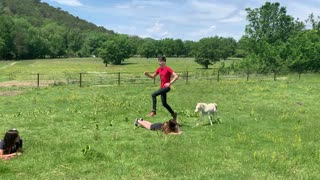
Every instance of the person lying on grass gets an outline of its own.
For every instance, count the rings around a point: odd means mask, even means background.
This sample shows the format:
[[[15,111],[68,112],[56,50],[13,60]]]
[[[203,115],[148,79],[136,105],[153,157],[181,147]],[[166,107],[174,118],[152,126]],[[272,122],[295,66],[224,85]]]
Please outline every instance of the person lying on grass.
[[[158,130],[160,130],[166,134],[181,134],[182,132],[179,127],[178,123],[172,119],[169,120],[169,121],[162,123],[152,123],[141,118],[137,118],[134,123],[135,126],[139,126],[139,125],[147,129],[155,131]]]
[[[22,144],[23,142],[19,135],[19,132],[15,129],[13,129],[6,132],[4,137],[3,140],[0,140],[0,159],[10,159],[16,156],[17,155],[21,155],[22,153]]]

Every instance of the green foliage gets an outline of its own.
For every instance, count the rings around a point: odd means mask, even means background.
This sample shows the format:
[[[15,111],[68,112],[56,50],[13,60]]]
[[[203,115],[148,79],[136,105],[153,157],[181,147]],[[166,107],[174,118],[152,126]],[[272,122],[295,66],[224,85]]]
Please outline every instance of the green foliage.
[[[313,30],[315,30],[319,35],[320,33],[320,16],[317,17],[317,19],[315,18],[313,13],[309,15],[307,22],[311,23],[312,29]]]
[[[249,8],[246,9],[247,13],[247,18],[249,23],[246,27],[246,35],[244,41],[244,43],[248,45],[250,52],[255,53],[258,58],[258,71],[264,73],[271,72],[275,74],[288,69],[289,62],[288,56],[290,56],[288,52],[290,51],[286,45],[287,41],[293,36],[297,33],[302,31],[303,26],[302,23],[297,21],[295,23],[293,17],[286,14],[286,7],[280,7],[279,3],[274,3],[266,2],[262,7],[253,9]]]
[[[145,39],[142,44],[142,45],[139,46],[138,52],[141,56],[146,58],[157,57],[158,51],[157,49],[155,40],[149,39]]]
[[[130,46],[128,39],[128,37],[124,35],[114,36],[111,40],[105,42],[100,50],[100,57],[102,58],[105,65],[110,64],[120,65],[124,60],[129,58],[131,54],[130,49],[131,49]]]
[[[235,48],[235,41],[231,38],[224,38],[216,36],[214,37],[204,38],[200,40],[200,41],[196,43],[194,51],[195,57],[195,62],[196,62],[201,65],[207,70],[208,66],[214,64],[214,63],[219,61],[222,59],[226,59],[231,56],[234,52]]]
[[[252,9],[250,8],[246,8],[247,13],[247,19],[249,23],[246,27],[245,31],[249,38],[255,41],[264,40],[268,43],[272,44],[278,41],[285,41],[296,31],[295,27],[294,18],[291,16],[286,14],[287,12],[285,7],[280,7],[280,3],[276,2],[275,3],[267,2],[259,8]]]
[[[242,61],[240,61],[239,65],[239,69],[244,71],[247,75],[252,73],[258,70],[258,57],[256,55],[252,53],[252,54],[247,55]]]
[[[291,71],[301,73],[308,71],[312,71],[319,72],[320,70],[320,50],[319,52],[320,44],[320,36],[317,32],[316,30],[310,30],[308,31],[304,31],[290,38],[288,42],[288,54],[290,62],[289,67]]]
[[[1,40],[3,45],[1,46],[0,47],[0,59],[12,59],[13,57],[14,52],[12,51],[14,50],[13,37],[12,31],[14,30],[14,23],[11,17],[3,15],[4,16],[0,16],[0,38]]]
[[[73,16],[59,8],[55,8],[36,0],[1,0],[0,28],[0,39],[6,43],[0,46],[0,59],[29,59],[51,57],[49,58],[62,57],[78,57],[89,56],[93,54],[98,54],[95,51],[98,47],[90,46],[81,46],[84,45],[93,45],[88,36],[92,33],[98,33],[104,36],[114,35],[113,32]]]

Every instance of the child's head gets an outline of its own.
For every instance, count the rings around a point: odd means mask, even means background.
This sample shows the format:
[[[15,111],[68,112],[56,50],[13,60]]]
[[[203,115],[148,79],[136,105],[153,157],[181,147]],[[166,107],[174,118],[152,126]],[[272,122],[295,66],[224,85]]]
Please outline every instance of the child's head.
[[[172,119],[170,119],[170,120],[164,123],[162,127],[163,132],[166,134],[173,132],[178,132],[177,124],[178,126],[177,122]]]
[[[158,61],[161,61],[166,62],[166,57],[164,56],[159,56],[158,59]]]
[[[12,129],[8,131],[5,134],[4,139],[3,139],[6,146],[7,147],[12,147],[14,146],[16,142],[18,142],[20,138],[19,137],[19,133],[16,129]]]
[[[158,58],[158,62],[161,67],[164,67],[166,63],[166,57],[164,56],[159,56]]]

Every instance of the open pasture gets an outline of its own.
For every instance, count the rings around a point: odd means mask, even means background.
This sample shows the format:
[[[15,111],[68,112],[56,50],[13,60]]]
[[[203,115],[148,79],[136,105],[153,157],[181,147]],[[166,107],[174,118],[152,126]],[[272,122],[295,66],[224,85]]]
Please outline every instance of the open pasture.
[[[133,122],[136,117],[142,117],[153,122],[162,122],[170,118],[158,99],[158,115],[150,119],[145,116],[151,109],[151,93],[158,88],[158,84],[148,84],[99,87],[58,86],[37,88],[23,87],[0,87],[0,129],[1,137],[8,128],[17,128],[24,140],[24,154],[20,157],[7,161],[0,161],[0,179],[318,179],[320,172],[320,151],[319,138],[320,116],[318,112],[320,95],[318,92],[320,88],[319,75],[309,73],[298,80],[294,74],[280,80],[248,81],[243,80],[225,81],[193,81],[187,84],[179,80],[174,85],[168,96],[168,102],[178,113],[178,119],[182,126],[183,134],[179,136],[165,135],[140,128],[134,128]],[[200,126],[195,127],[198,115],[194,113],[196,102],[216,102],[218,106],[218,116],[222,123],[210,125],[205,119]],[[124,71],[141,72],[148,70],[153,71],[157,66],[154,59],[149,65],[129,64],[114,68],[124,68]],[[191,61],[187,63],[178,60],[171,63],[169,57],[168,64],[178,71],[187,69],[191,70],[199,67]],[[20,71],[27,71],[28,62],[20,62],[2,69],[8,71],[20,64]],[[108,71],[103,67],[98,66],[82,70],[89,71]],[[67,70],[72,68],[64,63],[59,69]],[[44,65],[40,65],[48,71],[54,71]],[[79,67],[83,66],[79,60]]]

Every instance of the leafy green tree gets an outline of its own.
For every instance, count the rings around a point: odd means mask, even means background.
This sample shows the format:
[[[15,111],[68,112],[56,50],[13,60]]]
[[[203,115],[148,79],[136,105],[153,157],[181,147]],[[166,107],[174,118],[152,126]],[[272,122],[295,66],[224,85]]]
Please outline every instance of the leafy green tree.
[[[129,56],[133,56],[138,54],[138,50],[140,45],[144,42],[143,39],[137,36],[129,36],[128,38],[129,44],[131,48],[131,55]]]
[[[84,42],[84,35],[79,28],[74,28],[72,29],[66,29],[66,31],[64,33],[64,43],[66,46],[66,52],[67,56],[71,57],[75,57],[79,56],[81,57],[83,56],[80,51]]]
[[[175,48],[176,50],[175,44],[175,40],[171,38],[166,38],[162,40],[160,40],[161,44],[161,49],[163,54],[168,57],[172,57],[172,56],[176,55]]]
[[[13,59],[15,55],[14,50],[15,52],[13,41],[14,36],[13,35],[14,27],[14,23],[11,17],[5,15],[1,15],[0,18],[0,39],[1,43],[0,48],[0,59],[6,59],[4,60]]]
[[[214,63],[219,61],[222,59],[226,58],[225,54],[228,54],[224,52],[226,50],[223,45],[223,38],[221,38],[217,36],[213,37],[210,37],[201,39],[200,41],[196,43],[194,50],[195,56],[195,62],[196,62],[201,65],[206,69],[208,69],[208,66],[214,64]]]
[[[264,52],[257,55],[258,59],[258,71],[264,73],[272,72],[274,75],[274,80],[276,80],[278,74],[283,71],[287,70],[288,65],[288,61],[284,60],[281,56],[282,52],[285,51],[285,43],[280,42],[277,44],[270,44],[265,41],[260,41],[259,43],[259,47],[264,50]]]
[[[189,57],[194,57],[194,47],[196,43],[195,42],[190,40],[186,40],[185,42],[184,40],[184,50],[185,50],[184,54]]]
[[[320,16],[316,17],[318,18],[316,20],[313,13],[309,15],[307,22],[311,23],[312,29],[316,31],[316,32],[320,34]]]
[[[129,44],[128,37],[123,35],[118,35],[110,40],[106,41],[102,46],[100,50],[100,56],[103,60],[103,61],[106,66],[109,64],[119,65],[126,59],[130,58],[131,52],[130,48],[131,48]]]
[[[82,56],[98,56],[99,54],[99,48],[101,48],[105,42],[112,38],[111,35],[102,32],[98,32],[92,31],[94,32],[89,32],[85,34],[85,38],[84,43],[82,46],[81,51]]]
[[[247,56],[247,55],[251,53],[250,52],[252,48],[250,48],[250,39],[246,36],[242,36],[238,42],[237,43],[236,49],[235,52],[235,57],[243,58]]]
[[[64,37],[66,30],[66,28],[57,24],[53,22],[48,24],[41,29],[44,33],[44,38],[47,40],[48,48],[49,51],[47,55],[51,57],[52,58],[60,57],[64,57],[66,54],[66,46]]]
[[[249,43],[250,51],[256,54],[259,59],[259,70],[262,72],[270,71],[275,74],[282,70],[286,69],[284,66],[288,65],[287,60],[287,56],[284,45],[287,40],[293,35],[302,30],[303,27],[300,22],[294,21],[293,17],[286,14],[286,7],[280,7],[279,3],[274,3],[266,2],[262,7],[253,9],[249,8],[246,9],[247,13],[247,19],[249,23],[246,27],[245,31]]]
[[[141,56],[147,58],[156,57],[157,55],[157,50],[155,42],[155,40],[149,39],[145,39],[142,45],[139,47],[138,52],[140,55]]]
[[[235,53],[236,48],[237,44],[236,40],[235,40],[232,38],[220,38],[220,44],[221,42],[220,46],[222,54],[222,57],[221,58],[225,60],[229,57],[234,55]]]
[[[174,54],[178,57],[183,56],[181,55],[185,55],[185,49],[183,41],[181,39],[178,39],[174,40]]]
[[[29,55],[28,53],[29,58],[45,58],[45,57],[48,53],[49,55],[48,42],[44,37],[43,33],[40,28],[32,27],[30,27],[29,30],[28,48]]]
[[[311,71],[318,72],[320,71],[320,37],[317,31],[318,30],[307,30],[301,32],[295,36],[291,37],[288,41],[287,45],[290,63],[289,62],[289,67],[291,71],[299,73],[299,76],[303,73],[307,71]]]
[[[15,58],[18,59],[28,59],[29,57],[28,45],[29,33],[29,29],[31,26],[31,25],[26,19],[22,18],[15,18],[14,21],[14,29],[13,33],[14,39],[13,37],[13,42],[15,46]]]
[[[247,19],[249,23],[246,27],[245,32],[248,37],[256,42],[260,40],[264,40],[270,44],[280,41],[285,42],[296,30],[294,20],[292,16],[286,14],[286,7],[280,7],[280,3],[277,2],[275,3],[266,2],[262,7],[253,9],[249,8],[246,8],[247,13]]]
[[[258,56],[257,58],[256,54],[252,53],[250,54],[249,54],[244,58],[240,61],[238,65],[240,70],[241,71],[245,72],[247,76],[247,80],[249,80],[249,78],[250,74],[254,73],[257,69],[258,66],[257,65]]]

